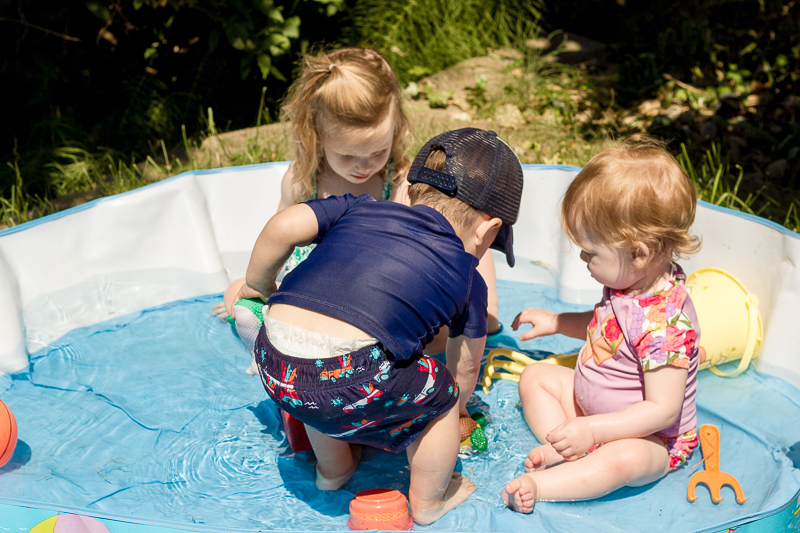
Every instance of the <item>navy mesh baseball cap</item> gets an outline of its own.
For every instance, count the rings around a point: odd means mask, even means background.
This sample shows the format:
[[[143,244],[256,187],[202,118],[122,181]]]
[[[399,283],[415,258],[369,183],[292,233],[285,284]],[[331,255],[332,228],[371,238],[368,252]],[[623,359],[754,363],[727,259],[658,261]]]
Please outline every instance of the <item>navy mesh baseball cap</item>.
[[[503,223],[495,240],[490,247],[505,253],[509,266],[514,266],[512,225],[517,221],[523,185],[523,175],[521,165],[513,150],[493,132],[474,128],[464,128],[443,133],[429,140],[418,153],[411,166],[407,179],[411,183],[420,182],[428,184],[449,195],[462,201],[494,218],[499,218]],[[442,172],[423,167],[424,163],[433,148],[442,148],[447,156]]]

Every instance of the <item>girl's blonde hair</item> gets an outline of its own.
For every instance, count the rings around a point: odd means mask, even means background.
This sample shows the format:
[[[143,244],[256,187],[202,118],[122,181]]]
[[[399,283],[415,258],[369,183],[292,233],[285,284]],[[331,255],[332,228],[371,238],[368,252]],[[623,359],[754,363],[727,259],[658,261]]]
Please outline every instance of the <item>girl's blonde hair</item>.
[[[682,255],[696,252],[701,247],[700,239],[689,233],[696,211],[696,192],[693,184],[673,156],[666,151],[664,145],[650,138],[641,137],[628,140],[593,157],[569,186],[563,200],[561,215],[562,226],[570,239],[580,247],[589,240],[603,243],[614,248],[631,247],[640,242],[646,244],[653,253],[650,258],[666,257],[673,261]]]
[[[402,92],[397,78],[387,60],[375,50],[356,48],[344,48],[302,57],[301,73],[290,89],[282,108],[283,119],[290,120],[295,148],[295,183],[299,188],[299,201],[308,200],[314,189],[313,175],[324,170],[324,157],[320,133],[332,128],[370,129],[381,125],[388,118],[393,123],[393,138],[390,156],[393,160],[395,173],[394,185],[399,185],[410,162],[405,153],[405,140],[408,129],[407,119],[402,109]]]

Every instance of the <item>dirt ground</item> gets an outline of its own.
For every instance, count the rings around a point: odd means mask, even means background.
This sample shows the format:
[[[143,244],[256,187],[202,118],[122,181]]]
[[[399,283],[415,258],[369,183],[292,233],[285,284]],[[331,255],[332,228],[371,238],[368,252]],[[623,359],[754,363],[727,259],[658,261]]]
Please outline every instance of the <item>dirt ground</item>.
[[[496,131],[515,151],[523,163],[557,163],[581,165],[608,143],[572,139],[570,133],[557,125],[548,116],[524,117],[518,108],[510,104],[498,106],[488,118],[485,112],[468,101],[479,79],[483,79],[487,98],[491,100],[502,94],[506,86],[514,83],[513,67],[521,58],[521,53],[511,50],[498,50],[490,53],[486,56],[469,59],[424,79],[416,84],[420,93],[415,97],[407,94],[403,105],[411,126],[407,143],[409,156],[413,156],[426,140],[442,132],[463,127],[473,127]],[[201,161],[207,161],[212,166],[225,166],[292,158],[288,123],[277,123],[223,133],[204,140],[195,156]],[[446,104],[434,107],[431,93],[446,94]]]

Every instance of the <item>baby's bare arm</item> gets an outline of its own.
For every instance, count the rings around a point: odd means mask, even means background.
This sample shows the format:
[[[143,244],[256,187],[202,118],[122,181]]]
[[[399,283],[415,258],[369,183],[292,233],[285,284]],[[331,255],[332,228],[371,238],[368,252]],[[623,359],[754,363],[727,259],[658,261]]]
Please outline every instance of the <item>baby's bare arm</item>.
[[[318,234],[318,221],[312,209],[306,204],[296,204],[281,211],[270,219],[259,236],[252,252],[246,275],[246,286],[255,291],[264,295],[275,291],[275,280],[283,265],[296,246],[304,246],[310,244]]]
[[[481,362],[486,340],[485,336],[474,340],[462,335],[455,338],[448,338],[446,347],[447,367],[458,383],[459,389],[459,410],[460,414],[466,414],[466,404],[473,392],[479,376]]]
[[[515,332],[522,323],[528,323],[532,325],[532,329],[520,335],[520,340],[527,340],[542,336],[558,333],[571,337],[581,339],[586,339],[586,330],[593,315],[593,311],[577,313],[564,313],[558,314],[544,309],[528,308],[517,315],[513,321],[511,327]]]

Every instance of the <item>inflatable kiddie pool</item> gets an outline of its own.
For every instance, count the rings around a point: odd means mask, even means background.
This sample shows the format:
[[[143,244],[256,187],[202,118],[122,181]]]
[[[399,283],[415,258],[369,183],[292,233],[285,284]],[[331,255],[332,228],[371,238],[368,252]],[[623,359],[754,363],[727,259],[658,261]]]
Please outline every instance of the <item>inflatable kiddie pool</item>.
[[[315,489],[313,455],[290,450],[277,413],[258,380],[244,374],[250,358],[229,325],[207,315],[231,279],[243,276],[253,242],[279,203],[279,183],[289,163],[268,164],[186,173],[135,191],[103,199],[0,232],[0,397],[15,414],[19,439],[12,459],[0,468],[0,531],[52,531],[61,523],[100,524],[111,532],[224,531],[347,531],[348,503],[357,492],[376,487],[407,490],[406,458],[368,449],[357,473],[342,490],[328,494]],[[763,325],[761,352],[747,371],[735,378],[721,378],[704,369],[699,375],[698,422],[717,426],[721,437],[719,467],[739,479],[747,501],[737,505],[732,488],[723,487],[721,503],[713,503],[705,485],[697,487],[697,502],[686,501],[689,479],[702,457],[698,449],[685,467],[646,487],[622,489],[595,501],[567,503],[540,502],[531,516],[505,510],[498,496],[504,483],[522,471],[522,459],[536,441],[523,422],[516,383],[498,380],[486,394],[478,388],[468,407],[488,414],[489,451],[459,460],[458,469],[479,487],[467,502],[422,531],[727,531],[780,531],[798,528],[800,441],[800,238],[767,220],[700,203],[694,230],[703,237],[703,250],[682,264],[687,272],[716,267],[732,274],[758,298]],[[601,291],[559,229],[559,200],[578,167],[526,165],[523,205],[515,233],[516,269],[497,259],[501,321],[506,324],[524,307],[539,306],[559,311],[589,309]],[[521,343],[507,329],[487,346],[511,348],[537,358],[578,349],[580,342],[558,336]],[[76,514],[95,519],[57,518]]]

